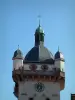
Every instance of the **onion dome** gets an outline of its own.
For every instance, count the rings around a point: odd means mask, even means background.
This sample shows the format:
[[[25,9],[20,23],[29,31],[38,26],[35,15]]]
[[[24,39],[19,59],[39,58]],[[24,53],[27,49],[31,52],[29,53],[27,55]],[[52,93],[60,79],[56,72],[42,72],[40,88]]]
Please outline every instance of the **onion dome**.
[[[43,43],[44,45],[44,32],[41,26],[40,27],[40,23],[39,25],[35,32],[35,46],[40,45],[40,43]]]
[[[35,33],[44,33],[44,31],[40,25],[39,26],[36,30]]]
[[[13,59],[23,59],[23,55],[21,50],[19,48],[14,52]]]
[[[39,18],[39,25],[35,32],[35,34],[39,33],[37,34],[43,33],[44,33],[44,32],[40,24],[40,16],[38,16]]]
[[[59,59],[57,60],[63,60],[64,62],[64,57],[62,53],[62,52],[59,51],[59,47],[58,50],[56,53],[54,59],[55,57],[55,60]]]

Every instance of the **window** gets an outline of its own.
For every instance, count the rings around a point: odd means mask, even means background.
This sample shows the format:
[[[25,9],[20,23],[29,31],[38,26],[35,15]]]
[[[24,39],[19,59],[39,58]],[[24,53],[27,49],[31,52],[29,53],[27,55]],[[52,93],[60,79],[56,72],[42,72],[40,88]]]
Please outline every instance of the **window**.
[[[51,100],[48,98],[46,98],[46,100]]]
[[[71,100],[75,100],[75,94],[71,94]]]
[[[28,67],[33,71],[35,71],[37,67],[35,64],[33,64]]]
[[[44,71],[48,70],[48,66],[46,65],[42,65],[41,67],[43,70]]]
[[[33,100],[33,98],[29,98],[29,100]]]

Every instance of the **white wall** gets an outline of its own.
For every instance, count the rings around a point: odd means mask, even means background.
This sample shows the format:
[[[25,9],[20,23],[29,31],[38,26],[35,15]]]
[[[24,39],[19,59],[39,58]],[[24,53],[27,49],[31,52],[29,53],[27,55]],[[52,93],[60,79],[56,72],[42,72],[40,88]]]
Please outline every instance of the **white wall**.
[[[32,70],[30,69],[30,65],[33,65],[31,64],[25,64],[23,65],[23,60],[19,59],[15,59],[14,61],[13,59],[13,70],[15,67],[15,71],[16,70],[23,66],[24,67],[24,70]],[[52,69],[56,66],[48,64],[47,63],[48,69],[48,71],[54,70]],[[36,64],[37,68],[36,70],[42,70],[41,67],[41,66],[45,64]]]
[[[65,71],[64,67],[65,68],[64,66],[64,62],[62,61],[55,61],[55,65],[58,69],[59,67],[61,71]]]
[[[60,66],[61,71],[64,71],[65,73],[65,67],[64,62],[60,61],[61,68]]]
[[[25,81],[27,82],[19,82],[19,100],[28,100],[29,97],[34,97],[34,100],[46,100],[47,97],[51,99],[49,100],[60,100],[60,87],[59,83],[55,82],[57,83],[50,82],[46,82],[42,83],[45,85],[45,88],[43,92],[40,92],[40,93],[35,90],[35,83],[36,83],[38,82],[27,81],[29,82]],[[56,94],[58,96],[52,96],[52,94]],[[25,93],[28,95],[21,95],[22,93],[26,94]],[[36,97],[33,96],[36,94]],[[45,96],[42,95],[45,94]]]
[[[23,66],[23,60],[21,59],[16,59],[14,60],[13,61],[13,70],[15,67],[15,71],[17,69],[19,69],[19,67]]]
[[[30,70],[29,66],[33,64],[24,64],[24,69],[26,70]],[[42,70],[41,67],[42,65],[46,65],[44,64],[35,64],[37,65],[37,69],[35,70]],[[52,68],[56,67],[53,65],[47,64],[48,68],[49,71],[53,69]]]

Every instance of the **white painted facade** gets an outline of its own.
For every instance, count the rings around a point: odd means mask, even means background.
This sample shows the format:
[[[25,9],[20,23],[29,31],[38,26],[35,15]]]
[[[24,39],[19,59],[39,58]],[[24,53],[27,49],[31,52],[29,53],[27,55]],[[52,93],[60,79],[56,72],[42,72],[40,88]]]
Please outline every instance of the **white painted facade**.
[[[36,64],[37,68],[35,69],[39,71],[40,70],[42,70],[41,66],[42,68],[42,65],[46,65],[44,64]],[[31,64],[25,64],[24,67],[25,70],[31,70],[30,67],[30,65],[33,65]],[[48,67],[48,71],[50,71],[56,66],[52,65],[46,64]],[[35,64],[35,63],[34,62],[34,64]]]
[[[65,72],[64,65],[64,61],[57,60],[55,61],[55,65],[58,69],[59,67],[61,71],[64,72]]]
[[[37,92],[35,88],[35,84],[39,82],[26,81],[24,82],[19,82],[19,100],[31,100],[28,98],[33,98],[33,100],[47,100],[45,99],[49,98],[49,100],[60,100],[60,84],[56,82],[55,83],[51,82],[43,82],[44,86],[44,91],[40,92]],[[26,95],[25,96],[25,94],[26,94]]]
[[[19,60],[17,59],[13,61],[13,69],[17,70],[18,69],[24,67],[24,70],[31,70],[30,67],[30,65],[34,64],[33,63],[29,64],[24,64],[23,66],[23,60]],[[52,69],[54,68],[60,68],[60,65],[58,61],[55,65],[46,64],[48,66],[48,71],[54,70]],[[44,64],[36,64],[34,63],[37,67],[36,69],[37,71],[42,70],[41,66],[42,68],[42,65],[46,65]],[[59,64],[59,67],[56,66]],[[63,67],[64,67],[64,66],[63,65]]]
[[[13,69],[17,70],[18,69],[23,66],[23,60],[21,59],[14,59],[13,62]]]

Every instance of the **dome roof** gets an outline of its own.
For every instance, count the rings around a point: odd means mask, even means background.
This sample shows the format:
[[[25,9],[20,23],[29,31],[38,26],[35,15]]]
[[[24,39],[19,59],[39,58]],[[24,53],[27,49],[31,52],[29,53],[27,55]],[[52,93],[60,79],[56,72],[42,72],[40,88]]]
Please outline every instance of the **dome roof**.
[[[39,26],[36,30],[35,33],[44,33],[44,31],[40,25]]]
[[[40,62],[48,60],[46,59],[51,59],[52,61],[53,57],[53,56],[51,52],[49,52],[47,48],[43,46],[37,45],[39,46],[34,46],[27,54],[25,57],[24,62]]]
[[[16,58],[22,59],[23,58],[23,54],[22,54],[21,50],[18,49],[14,52],[13,59]]]
[[[55,55],[55,59],[63,59],[64,61],[64,57],[62,53],[58,51],[57,51]]]

